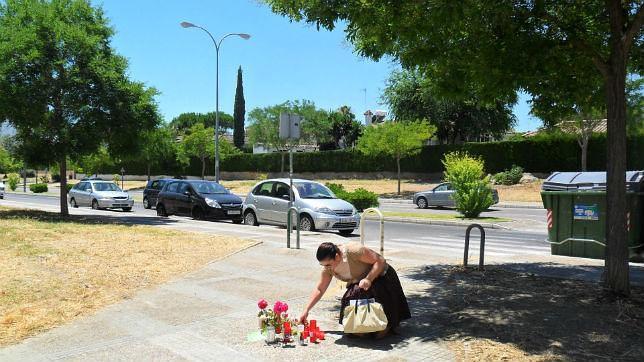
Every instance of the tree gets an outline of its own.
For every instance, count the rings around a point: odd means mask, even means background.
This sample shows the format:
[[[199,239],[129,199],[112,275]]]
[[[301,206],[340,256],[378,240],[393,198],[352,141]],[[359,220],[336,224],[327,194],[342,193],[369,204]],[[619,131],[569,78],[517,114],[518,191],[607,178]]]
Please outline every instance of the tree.
[[[335,149],[349,147],[353,146],[360,136],[362,135],[363,127],[361,123],[355,120],[355,114],[352,113],[350,107],[346,106],[342,106],[336,111],[329,114],[331,126],[329,132],[333,141]]]
[[[82,156],[78,161],[78,164],[85,173],[87,175],[95,175],[103,173],[106,169],[111,168],[116,164],[115,160],[113,158],[109,153],[109,151],[106,145],[102,145],[97,151],[91,154]],[[63,177],[64,178],[61,172],[61,181]]]
[[[182,161],[187,163],[190,157],[195,157],[199,158],[202,164],[202,168],[201,175],[202,179],[205,179],[206,158],[213,155],[215,151],[214,146],[214,141],[213,137],[214,133],[214,128],[205,128],[202,123],[196,123],[190,128],[189,133],[184,136],[180,147],[180,151],[178,156]]]
[[[427,119],[433,125],[437,127],[436,136],[440,143],[453,144],[466,141],[477,141],[491,137],[499,139],[516,124],[516,118],[511,111],[514,100],[496,100],[488,104],[480,100],[474,95],[468,96],[464,99],[450,99],[442,96],[436,90],[430,79],[417,69],[393,71],[388,80],[381,99],[388,105],[392,115],[396,119]]]
[[[642,76],[644,68],[642,25],[644,21],[644,3],[638,0],[538,1],[419,1],[413,0],[385,1],[265,0],[275,12],[331,30],[338,21],[346,24],[347,37],[359,54],[376,59],[389,55],[400,61],[405,68],[419,67],[437,86],[441,93],[457,96],[475,93],[483,100],[515,96],[519,89],[537,97],[543,95],[558,98],[602,83],[607,113],[607,215],[606,250],[604,279],[609,290],[615,294],[630,295],[628,256],[626,240],[626,191],[624,186],[626,166],[626,105],[625,88],[627,68]]]
[[[398,193],[400,196],[401,190],[401,176],[400,159],[420,153],[422,145],[432,136],[435,131],[435,127],[430,125],[425,121],[417,121],[413,122],[387,122],[381,125],[366,128],[363,135],[358,141],[358,150],[368,155],[383,155],[391,157],[396,160],[398,185]]]
[[[627,122],[629,134],[644,134],[644,77],[641,77],[627,81]]]
[[[235,146],[240,149],[244,146],[245,138],[245,125],[244,121],[245,119],[245,102],[243,89],[242,72],[241,65],[238,70],[237,81],[237,86],[235,96],[234,111],[233,115],[234,121],[234,137],[233,137]]]
[[[466,218],[476,218],[493,204],[492,190],[490,184],[490,177],[485,175],[484,168],[484,161],[480,158],[473,157],[466,153],[453,152],[446,154],[442,162],[445,169],[444,175],[445,181],[450,183],[455,192],[453,196],[457,210]]]
[[[604,114],[597,112],[585,112],[582,110],[579,111],[558,124],[558,127],[567,133],[576,135],[581,151],[581,170],[585,172],[587,169],[587,152],[589,143],[591,136],[595,133],[598,126],[605,121]]]
[[[76,157],[97,151],[102,142],[107,144],[111,152],[123,154],[137,149],[137,137],[140,132],[154,127],[160,119],[153,99],[155,91],[128,79],[126,59],[116,54],[109,43],[114,32],[100,8],[93,8],[87,0],[6,0],[0,4],[0,119],[6,119],[15,129],[26,161],[36,159],[46,164],[59,163],[60,175],[66,174],[68,156]],[[60,204],[61,214],[68,215],[66,196],[66,177],[61,177]]]
[[[181,135],[185,133],[193,126],[198,123],[202,124],[207,128],[212,128],[214,129],[216,122],[215,112],[199,113],[190,112],[188,113],[183,113],[173,119],[169,125],[175,135]],[[220,133],[225,133],[226,131],[234,128],[234,120],[232,116],[224,112],[219,111],[220,125]],[[214,136],[214,130],[213,132],[213,138]]]
[[[146,161],[147,169],[147,179],[150,180],[152,167],[159,164],[163,160],[171,158],[174,153],[176,152],[174,139],[170,127],[160,127],[153,130],[147,131],[142,134],[141,141],[142,145],[141,150],[137,157],[141,158]]]

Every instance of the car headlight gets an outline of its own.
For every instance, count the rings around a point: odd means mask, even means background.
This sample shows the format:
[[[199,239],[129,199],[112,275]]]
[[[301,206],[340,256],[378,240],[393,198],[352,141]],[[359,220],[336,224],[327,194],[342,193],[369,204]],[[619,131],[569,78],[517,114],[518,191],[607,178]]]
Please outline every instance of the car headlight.
[[[205,201],[208,206],[215,208],[221,208],[220,204],[215,200],[214,199],[206,198],[205,197]]]
[[[335,215],[335,212],[329,208],[327,207],[323,207],[321,208],[316,208],[316,212],[322,213],[324,214]]]
[[[354,216],[358,214],[358,211],[354,206],[352,215]]]

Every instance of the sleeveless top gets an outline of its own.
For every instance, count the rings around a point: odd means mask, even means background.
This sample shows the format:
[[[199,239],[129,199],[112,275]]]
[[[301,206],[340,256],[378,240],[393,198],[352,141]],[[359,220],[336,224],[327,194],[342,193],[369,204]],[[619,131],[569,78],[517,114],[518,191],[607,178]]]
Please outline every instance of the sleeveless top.
[[[339,246],[342,252],[342,260],[337,267],[333,270],[329,267],[325,267],[324,271],[340,280],[351,284],[359,282],[362,279],[366,277],[374,265],[367,263],[365,263],[359,260],[365,251],[366,247],[359,243],[355,242],[350,242],[346,244]]]

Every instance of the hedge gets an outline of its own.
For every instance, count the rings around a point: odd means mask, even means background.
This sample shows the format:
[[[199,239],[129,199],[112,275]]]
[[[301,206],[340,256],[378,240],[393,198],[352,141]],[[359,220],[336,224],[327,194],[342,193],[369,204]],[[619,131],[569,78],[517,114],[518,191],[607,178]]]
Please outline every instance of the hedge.
[[[48,185],[44,183],[39,183],[41,184],[31,184],[29,187],[30,191],[31,191],[34,193],[43,193],[48,191]]]
[[[522,166],[526,172],[549,173],[555,171],[576,171],[580,169],[581,152],[575,138],[570,136],[538,137],[524,140],[481,143],[468,143],[460,145],[447,145],[425,146],[418,155],[400,160],[402,172],[435,173],[443,171],[442,159],[444,154],[454,151],[466,151],[473,155],[481,155],[484,160],[487,173],[496,173],[509,169],[514,165]],[[318,152],[294,153],[294,172],[380,172],[397,170],[393,158],[368,156],[352,150],[335,150]],[[267,154],[240,154],[221,159],[221,172],[282,172],[282,153],[269,153]],[[201,175],[201,162],[197,159],[192,159],[189,166],[179,165],[174,159],[163,160],[157,165],[151,168],[151,174],[180,175]],[[588,151],[588,171],[606,170],[606,139],[605,134],[591,138]],[[628,144],[628,170],[644,169],[644,136],[629,137]],[[100,172],[104,174],[119,173],[123,166],[128,174],[146,175],[148,166],[143,161],[120,164]],[[208,160],[206,164],[206,175],[213,175],[213,161]],[[288,171],[288,154],[284,159],[284,171]]]

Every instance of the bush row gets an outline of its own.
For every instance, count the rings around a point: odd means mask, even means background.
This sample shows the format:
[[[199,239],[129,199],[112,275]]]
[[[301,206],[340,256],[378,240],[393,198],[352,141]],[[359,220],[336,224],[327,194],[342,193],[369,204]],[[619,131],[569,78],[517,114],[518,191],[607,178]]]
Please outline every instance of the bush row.
[[[455,151],[465,151],[475,156],[480,156],[484,159],[486,173],[496,173],[509,169],[514,165],[522,166],[528,172],[548,173],[555,171],[575,171],[580,169],[581,152],[575,138],[571,136],[560,136],[556,137],[540,137],[525,140],[482,143],[470,143],[459,145],[447,145],[425,146],[418,155],[400,160],[403,172],[433,173],[445,171],[441,162],[445,154]],[[294,154],[294,172],[379,172],[396,170],[395,160],[387,157],[379,157],[367,156],[352,150],[299,153]],[[221,161],[221,170],[232,172],[279,172],[288,170],[288,157],[278,153],[268,154],[242,154],[231,156]],[[193,159],[189,166],[184,167],[173,160],[163,160],[151,168],[151,174],[184,175],[201,175],[201,164],[198,159]],[[588,152],[588,171],[606,170],[606,136],[600,135],[593,138],[590,142]],[[628,169],[644,169],[644,135],[628,139]],[[101,173],[118,173],[123,166],[128,174],[146,175],[148,166],[143,161],[115,165],[112,169],[101,170]],[[206,174],[213,175],[213,162],[209,160],[206,166]]]

